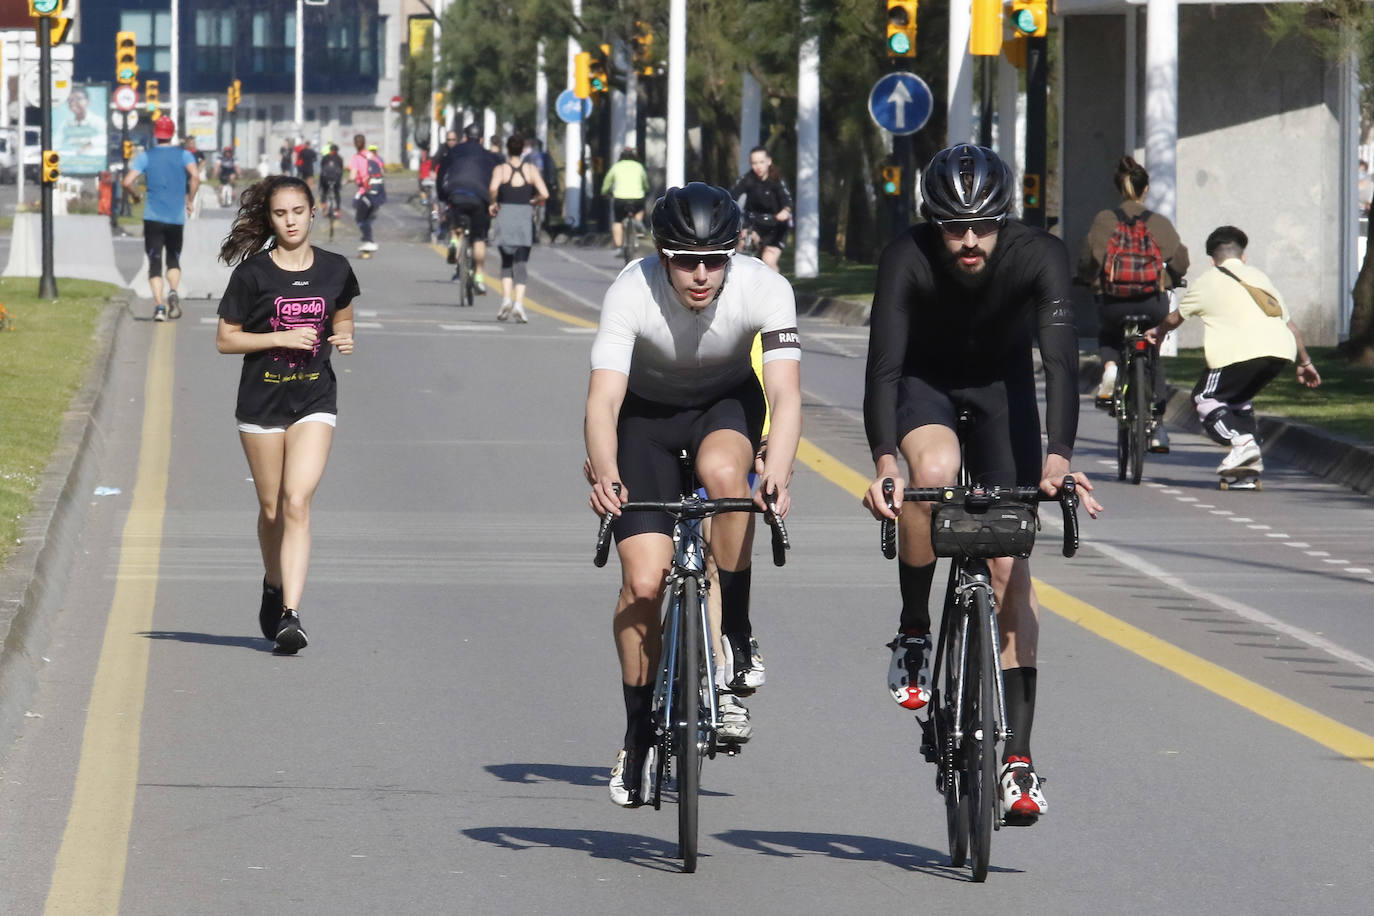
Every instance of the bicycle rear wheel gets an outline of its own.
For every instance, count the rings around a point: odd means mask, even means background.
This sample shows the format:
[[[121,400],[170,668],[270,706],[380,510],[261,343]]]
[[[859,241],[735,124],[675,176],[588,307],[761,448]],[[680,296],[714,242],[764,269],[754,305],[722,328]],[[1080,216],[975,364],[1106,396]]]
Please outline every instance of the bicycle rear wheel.
[[[462,305],[470,308],[474,305],[476,286],[475,263],[472,245],[464,235],[464,250],[460,253],[463,266],[464,276],[462,284]]]
[[[991,607],[985,590],[975,589],[972,596],[973,604],[968,629],[968,665],[965,679],[964,722],[964,757],[968,794],[969,831],[972,877],[975,882],[985,882],[990,859],[991,834],[998,814],[998,788],[996,774],[996,724],[994,712],[997,701],[995,678],[998,672],[997,648],[992,640]]]
[[[1138,356],[1130,363],[1130,404],[1128,409],[1130,442],[1130,476],[1132,484],[1139,484],[1143,474],[1143,465],[1148,442],[1148,424],[1151,413],[1150,394],[1147,374],[1149,368],[1145,359]]]
[[[696,580],[689,576],[682,582],[676,679],[672,717],[675,738],[672,742],[675,754],[674,769],[677,781],[678,803],[679,856],[682,860],[684,873],[692,873],[697,869],[698,811],[701,760],[700,721],[701,707],[702,629],[701,604]]]

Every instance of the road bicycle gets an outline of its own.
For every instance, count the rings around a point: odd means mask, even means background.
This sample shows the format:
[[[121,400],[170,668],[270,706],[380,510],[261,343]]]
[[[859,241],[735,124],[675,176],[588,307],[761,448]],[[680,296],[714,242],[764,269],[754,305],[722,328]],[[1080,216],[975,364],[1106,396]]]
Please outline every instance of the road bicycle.
[[[1145,331],[1156,324],[1147,314],[1128,315],[1123,322],[1122,362],[1118,369],[1109,410],[1117,421],[1117,458],[1118,480],[1130,479],[1130,483],[1138,485],[1142,479],[1144,461],[1148,446],[1154,398],[1153,383],[1157,353],[1145,337]]]
[[[452,279],[460,284],[459,299],[458,306],[463,307],[471,307],[474,303],[477,288],[475,258],[471,239],[471,222],[468,214],[459,214],[456,218],[457,222],[458,238],[454,273]]]
[[[638,232],[638,224],[633,214],[628,214],[621,220],[622,236],[621,254],[625,265],[636,259],[639,245]]]
[[[903,500],[933,502],[931,541],[937,555],[952,558],[935,656],[927,718],[916,717],[922,732],[921,752],[926,760],[937,765],[936,788],[944,796],[951,866],[961,869],[968,861],[974,882],[986,881],[992,831],[1019,822],[1003,811],[999,784],[997,743],[1009,739],[996,605],[987,559],[1029,555],[1038,523],[1034,505],[1043,500],[1060,501],[1064,523],[1063,555],[1073,557],[1078,546],[1076,481],[1066,476],[1059,496],[1051,497],[1032,487],[986,488],[963,481],[956,486],[904,489]],[[896,524],[884,519],[881,532],[882,554],[890,559],[896,556]],[[895,485],[889,478],[882,489],[890,509]]]
[[[731,756],[739,752],[739,744],[719,734],[721,719],[707,605],[706,544],[701,529],[702,520],[724,512],[762,512],[771,527],[773,562],[782,567],[790,544],[784,524],[773,508],[759,509],[750,498],[707,499],[697,495],[693,480],[692,459],[685,452],[681,456],[684,495],[675,501],[631,501],[621,506],[621,511],[657,511],[673,516],[673,560],[666,577],[667,588],[662,623],[662,641],[651,715],[656,753],[652,775],[652,798],[644,801],[659,811],[665,786],[676,783],[678,811],[678,857],[682,859],[684,872],[695,872],[698,858],[698,808],[702,760],[723,753]],[[608,513],[602,520],[596,541],[595,565],[603,568],[608,558],[613,517]]]

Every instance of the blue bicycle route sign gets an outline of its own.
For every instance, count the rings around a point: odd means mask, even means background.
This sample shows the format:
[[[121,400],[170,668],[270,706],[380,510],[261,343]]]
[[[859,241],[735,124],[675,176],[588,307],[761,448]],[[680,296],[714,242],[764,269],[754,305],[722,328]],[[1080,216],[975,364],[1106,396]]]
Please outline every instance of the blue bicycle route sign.
[[[896,135],[907,135],[917,132],[926,124],[933,110],[933,96],[929,87],[920,77],[908,72],[894,72],[884,76],[875,83],[870,93],[868,104],[869,113],[878,126]]]
[[[566,89],[558,95],[556,102],[556,113],[566,123],[579,123],[592,113],[592,103],[590,99],[578,99],[572,89]]]

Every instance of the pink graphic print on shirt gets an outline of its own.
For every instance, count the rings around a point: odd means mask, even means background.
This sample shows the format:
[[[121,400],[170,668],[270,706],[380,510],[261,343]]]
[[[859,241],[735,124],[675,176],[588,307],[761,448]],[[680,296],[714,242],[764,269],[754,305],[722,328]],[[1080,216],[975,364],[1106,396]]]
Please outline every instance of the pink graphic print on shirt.
[[[313,348],[309,351],[277,347],[273,352],[272,361],[286,364],[289,369],[298,369],[318,354],[324,341],[324,325],[327,314],[326,301],[320,297],[291,298],[279,297],[275,300],[276,315],[270,319],[270,328],[274,331],[313,326],[318,335]]]

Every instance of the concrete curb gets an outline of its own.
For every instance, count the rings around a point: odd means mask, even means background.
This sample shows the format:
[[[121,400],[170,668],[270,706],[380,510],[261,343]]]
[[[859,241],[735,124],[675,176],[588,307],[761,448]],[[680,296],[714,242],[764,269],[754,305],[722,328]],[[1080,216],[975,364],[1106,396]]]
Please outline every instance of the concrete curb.
[[[795,297],[799,316],[829,320],[847,326],[864,326],[868,324],[871,302],[833,297],[800,294]]]
[[[24,519],[23,544],[0,571],[0,752],[13,741],[36,685],[38,673],[43,664],[41,654],[48,642],[48,623],[61,605],[62,587],[71,566],[84,515],[84,494],[89,492],[105,437],[102,422],[108,413],[104,395],[117,339],[132,296],[125,290],[111,298],[97,322],[95,352],[82,385],[64,415],[55,450],[39,482],[31,509]]]

